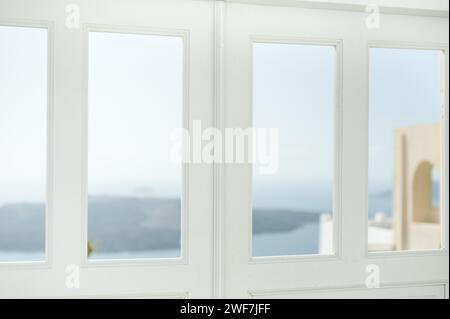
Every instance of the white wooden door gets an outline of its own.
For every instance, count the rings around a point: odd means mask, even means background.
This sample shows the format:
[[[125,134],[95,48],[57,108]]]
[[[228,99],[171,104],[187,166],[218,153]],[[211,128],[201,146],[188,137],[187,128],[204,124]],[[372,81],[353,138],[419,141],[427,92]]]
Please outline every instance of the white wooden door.
[[[18,297],[227,298],[448,298],[448,17],[419,16],[423,11],[405,10],[408,15],[390,14],[377,15],[377,7],[368,7],[368,13],[361,12],[361,5],[340,6],[333,4],[308,9],[311,1],[283,1],[281,7],[270,1],[146,0],[80,0],[55,2],[50,0],[0,0],[0,82],[5,89],[0,88],[0,148],[6,155],[0,161],[0,298]],[[403,230],[399,243],[425,233],[428,247],[388,251],[389,243],[367,241],[373,232],[387,234],[383,214],[371,215],[371,126],[383,121],[371,113],[384,103],[373,104],[373,96],[389,102],[401,90],[421,93],[422,86],[439,91],[432,102],[439,105],[441,135],[437,145],[434,127],[428,130],[432,164],[439,165],[440,191],[440,214],[427,217],[396,219],[396,226]],[[180,141],[171,129],[186,127],[191,134],[198,120],[203,128],[236,129],[261,128],[265,138],[273,134],[275,146],[254,164],[234,158],[224,163],[174,163],[171,154]],[[387,86],[370,84],[386,77],[372,75],[391,54],[371,50],[382,48],[435,53],[442,56],[430,76],[440,74],[427,85],[415,87],[393,79]],[[407,151],[398,151],[395,163],[405,163]],[[400,200],[392,201],[402,207],[410,193],[401,191]],[[398,140],[409,140],[415,132],[404,131]],[[405,58],[396,67],[415,69]],[[392,86],[391,95],[378,93]],[[395,67],[394,58],[383,70]],[[29,211],[37,214],[30,224]],[[380,161],[391,162],[390,153]],[[244,154],[251,148],[242,142]],[[223,155],[240,149],[224,149]],[[18,239],[37,239],[25,244]],[[389,107],[382,115],[390,118]]]
[[[45,228],[45,255],[32,261],[26,256],[19,262],[11,254],[0,266],[0,296],[5,298],[22,297],[134,297],[141,298],[164,297],[171,298],[210,297],[212,293],[212,169],[210,165],[170,163],[170,129],[188,128],[194,119],[202,121],[203,125],[211,126],[213,95],[213,3],[208,1],[60,1],[2,1],[0,5],[0,26],[24,27],[25,35],[12,37],[18,42],[4,41],[5,45],[26,47],[27,28],[44,30],[48,44],[48,60],[35,63],[48,63],[48,130],[47,134],[48,156],[46,217]],[[147,223],[147,232],[151,233],[158,223],[169,223],[168,228],[178,240],[176,251],[149,253],[152,249],[139,237],[140,227]],[[117,231],[139,215],[129,205],[146,207],[140,213],[149,215],[134,226]],[[104,205],[106,213],[118,212],[122,219],[118,222],[101,213],[91,221],[96,205]],[[145,247],[135,252],[122,245],[134,235]],[[93,258],[88,259],[87,239],[94,241]],[[105,238],[113,239],[119,248],[109,247]],[[26,118],[29,105],[18,103],[24,107],[22,117]],[[28,85],[20,94],[26,95],[34,88]],[[175,184],[165,185],[169,177],[174,177]],[[142,181],[131,186],[126,183],[134,179]],[[27,54],[16,50],[10,57]],[[27,46],[31,53],[41,46]],[[163,217],[158,220],[165,213],[172,214],[172,220]],[[130,202],[120,211],[123,199]],[[34,161],[30,150],[28,161]],[[165,239],[173,244],[174,239],[169,237]],[[95,234],[105,239],[98,241]],[[121,145],[128,150],[120,151]]]
[[[224,169],[224,269],[224,296],[243,298],[374,297],[445,297],[448,281],[448,131],[448,83],[448,20],[444,18],[390,15],[373,16],[373,7],[368,13],[330,10],[313,10],[296,7],[260,6],[232,2],[226,5],[224,26],[225,86],[224,127],[275,127],[279,129],[279,171],[271,177],[264,177],[248,164],[227,164]],[[371,47],[434,50],[443,55],[439,66],[441,85],[434,88],[441,99],[436,111],[441,113],[436,120],[442,124],[442,230],[437,237],[442,239],[442,246],[425,251],[368,252],[368,213],[369,123],[372,119],[369,110],[369,51]],[[326,214],[317,221],[311,233],[311,226],[293,227],[297,221],[291,213],[303,209]],[[321,190],[314,185],[321,176],[323,187],[329,190],[319,199]],[[379,279],[380,289],[366,289],[379,286],[370,284],[374,275]],[[314,248],[309,247],[322,232],[320,241]],[[389,83],[393,90],[397,90],[396,83]],[[309,178],[313,170],[317,178]]]

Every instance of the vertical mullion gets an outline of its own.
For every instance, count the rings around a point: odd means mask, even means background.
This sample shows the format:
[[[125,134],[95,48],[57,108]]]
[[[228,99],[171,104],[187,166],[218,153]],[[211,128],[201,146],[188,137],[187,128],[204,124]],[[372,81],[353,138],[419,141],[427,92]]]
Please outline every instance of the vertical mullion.
[[[82,48],[82,32],[78,30],[71,31],[62,24],[58,24],[55,30],[55,46],[54,51],[55,71],[55,86],[54,97],[55,103],[53,140],[54,144],[54,203],[53,207],[55,212],[53,220],[54,235],[52,239],[55,273],[61,274],[60,281],[54,284],[65,289],[65,271],[67,266],[72,264],[81,265],[82,247],[82,216],[81,212],[83,196],[82,189],[82,176],[83,172],[80,164],[84,162],[83,138],[82,129],[85,125],[83,96],[82,79],[83,70],[82,63],[82,50],[76,50],[72,48]]]
[[[224,226],[223,206],[224,204],[223,188],[224,176],[224,168],[222,163],[214,163],[214,224],[213,226],[214,234],[213,257],[214,255],[213,272],[213,297],[218,298],[223,298],[224,294]],[[224,69],[225,59],[224,55],[225,45],[225,17],[226,3],[223,1],[214,1],[214,19],[215,27],[214,40],[215,61],[214,59],[215,81],[215,92],[214,127],[223,132],[224,126],[224,82],[225,78]]]
[[[353,37],[347,39],[343,52],[344,67],[343,74],[343,112],[342,179],[342,234],[341,241],[342,257],[344,261],[358,261],[364,259],[367,244],[366,235],[368,161],[368,67],[367,54],[368,50],[360,39]]]

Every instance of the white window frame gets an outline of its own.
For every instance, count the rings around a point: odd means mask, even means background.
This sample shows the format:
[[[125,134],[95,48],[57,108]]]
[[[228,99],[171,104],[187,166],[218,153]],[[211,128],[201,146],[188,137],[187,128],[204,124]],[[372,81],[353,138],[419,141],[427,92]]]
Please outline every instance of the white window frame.
[[[0,26],[24,28],[34,28],[46,30],[47,38],[47,96],[46,119],[47,123],[46,134],[46,176],[45,212],[45,249],[44,260],[40,261],[23,261],[19,262],[13,261],[0,263],[0,269],[5,268],[13,269],[18,267],[23,268],[38,268],[49,269],[52,262],[53,254],[52,248],[53,228],[53,219],[54,211],[53,207],[54,191],[54,144],[53,140],[54,136],[54,101],[53,103],[54,89],[53,75],[54,65],[53,51],[54,45],[54,23],[47,21],[33,21],[17,19],[0,19]]]
[[[227,48],[225,52],[225,110],[236,115],[238,107],[242,115],[238,118],[225,117],[225,127],[251,127],[251,64],[247,47],[253,37],[262,37],[289,44],[291,38],[304,39],[336,38],[343,42],[343,69],[341,90],[340,94],[343,99],[343,113],[342,142],[335,147],[342,147],[342,180],[337,191],[342,196],[341,211],[334,211],[335,222],[340,224],[336,257],[316,256],[266,257],[251,258],[248,247],[251,236],[251,187],[251,167],[225,166],[225,185],[222,191],[225,215],[223,249],[225,274],[222,279],[225,286],[222,292],[224,297],[259,298],[286,298],[382,296],[393,297],[448,296],[448,249],[435,252],[398,252],[369,254],[367,249],[368,201],[368,78],[368,45],[375,42],[402,44],[419,42],[420,47],[427,46],[445,48],[447,64],[445,70],[448,78],[448,42],[443,31],[445,20],[432,16],[425,18],[406,15],[382,15],[382,29],[369,31],[365,26],[366,14],[359,11],[308,10],[301,4],[291,7],[274,6],[272,1],[266,1],[269,6],[252,6],[249,1],[229,1],[226,5],[224,25]],[[365,287],[366,267],[372,264],[378,265],[382,271],[381,290],[371,291]],[[448,203],[444,203],[443,210],[445,215],[443,233],[448,248]],[[422,26],[427,25],[427,32],[416,32],[418,25],[414,24],[415,19]],[[316,21],[328,21],[320,28],[312,28]],[[448,167],[443,180],[448,184]],[[448,136],[444,154],[448,157]],[[399,18],[405,27],[397,27]],[[445,102],[448,110],[448,89]],[[245,241],[245,250],[238,247]],[[246,186],[240,188],[238,180]],[[236,204],[245,200],[245,204]],[[449,191],[446,185],[444,192]]]
[[[180,164],[183,168],[182,257],[173,259],[99,260],[92,261],[87,258],[87,149],[88,31],[97,31],[176,36],[184,41],[183,93],[184,97],[182,125],[189,129],[193,119],[200,119],[205,125],[212,126],[213,78],[213,35],[209,30],[214,18],[211,14],[215,4],[208,1],[186,0],[154,0],[136,5],[128,0],[118,0],[105,15],[99,13],[96,3],[74,0],[80,9],[80,29],[66,28],[66,4],[57,5],[51,0],[3,0],[1,6],[0,25],[43,27],[49,29],[49,126],[48,138],[49,150],[48,164],[50,168],[46,233],[47,257],[46,262],[0,263],[0,298],[70,298],[74,297],[103,298],[117,297],[136,298],[195,298],[211,296],[213,289],[212,265],[213,261],[212,217],[213,193],[194,187],[193,179],[212,189],[213,171],[209,164]],[[66,281],[70,272],[69,266],[78,266],[80,287],[68,287]],[[181,10],[184,15],[167,17],[164,13]],[[123,5],[129,6],[129,10],[123,11]]]
[[[448,146],[449,142],[448,133],[448,101],[446,102],[446,96],[448,100],[448,91],[444,88],[448,86],[448,77],[445,76],[445,70],[448,65],[445,61],[446,56],[448,60],[449,49],[448,45],[420,42],[416,43],[412,42],[390,41],[369,41],[367,48],[367,83],[369,86],[369,78],[370,50],[374,48],[387,49],[418,50],[425,50],[441,52],[442,56],[439,67],[440,71],[440,114],[439,123],[441,127],[441,159],[442,167],[440,179],[440,189],[441,239],[443,247],[437,249],[425,250],[384,251],[380,251],[370,252],[368,246],[368,240],[366,242],[366,258],[387,258],[405,256],[403,257],[440,256],[448,256],[449,239],[448,232],[449,219],[448,198],[445,194],[448,194],[448,168]],[[365,228],[367,240],[368,238],[368,208],[368,197],[367,195],[366,227]],[[369,168],[367,165],[367,178],[366,193],[368,196],[369,178]],[[369,142],[367,145],[367,163],[369,166]],[[369,130],[370,119],[367,115],[367,127]],[[369,94],[368,95],[367,106],[370,107]],[[368,86],[367,91],[370,91]]]
[[[88,239],[88,134],[88,115],[89,105],[88,101],[89,89],[88,73],[89,71],[89,32],[99,32],[133,35],[164,36],[182,39],[183,61],[183,73],[182,77],[183,81],[183,93],[181,127],[191,132],[190,120],[189,93],[189,81],[190,77],[189,70],[189,32],[185,30],[178,30],[122,26],[86,24],[83,26],[84,42],[84,80],[84,94],[85,105],[83,111],[83,126],[83,165],[82,169],[83,173],[82,190],[83,195],[82,206],[82,216],[83,224],[81,238],[86,245],[83,246],[81,259],[82,265],[86,267],[107,266],[120,267],[124,264],[130,265],[155,264],[163,266],[166,265],[187,265],[189,254],[189,237],[188,226],[189,214],[189,169],[188,165],[184,163],[180,163],[181,175],[181,209],[180,213],[181,221],[180,227],[181,235],[180,257],[174,258],[150,258],[130,259],[108,260],[89,260],[87,247]]]
[[[297,262],[312,260],[338,260],[342,259],[341,243],[342,233],[342,172],[343,124],[342,103],[343,83],[342,79],[343,75],[343,58],[342,53],[343,43],[341,39],[330,39],[268,36],[250,36],[249,42],[251,59],[250,64],[251,73],[253,74],[253,52],[254,44],[264,43],[271,44],[278,44],[331,47],[335,49],[334,86],[333,111],[333,156],[332,209],[333,231],[333,253],[324,255],[317,254],[309,255],[273,256],[254,257],[252,251],[253,225],[253,201],[251,197],[248,203],[248,211],[250,212],[249,231],[249,263],[261,264],[284,262]],[[248,189],[249,194],[252,194],[253,184],[253,170],[249,170],[250,175]],[[254,98],[252,93],[251,100],[251,107],[249,116],[253,124]],[[250,83],[253,88],[253,76],[251,76]]]

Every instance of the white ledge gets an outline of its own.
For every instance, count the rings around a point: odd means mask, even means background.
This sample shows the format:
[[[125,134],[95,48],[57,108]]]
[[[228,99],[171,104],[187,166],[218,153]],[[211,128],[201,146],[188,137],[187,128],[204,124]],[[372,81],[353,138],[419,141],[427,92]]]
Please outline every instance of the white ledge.
[[[341,10],[365,12],[368,5],[378,5],[380,8],[380,12],[390,14],[417,15],[422,16],[449,17],[449,0],[224,0],[225,2],[232,3],[240,3],[261,5],[284,6],[299,7],[317,9]]]

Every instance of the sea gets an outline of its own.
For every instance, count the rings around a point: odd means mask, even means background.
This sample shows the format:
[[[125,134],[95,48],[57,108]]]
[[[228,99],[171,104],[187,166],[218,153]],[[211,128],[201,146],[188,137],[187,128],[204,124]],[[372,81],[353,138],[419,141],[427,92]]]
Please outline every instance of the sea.
[[[254,257],[275,256],[310,255],[319,254],[320,225],[316,223],[310,223],[291,231],[286,232],[257,234],[252,237],[252,253]],[[281,205],[285,209],[294,209],[320,214],[331,214],[333,201],[330,189],[321,188],[313,189],[309,188],[307,192],[298,191],[294,192],[280,186],[273,189],[262,187],[254,189],[254,207],[275,209]],[[90,259],[95,260],[145,259],[164,258],[176,258],[180,256],[180,249],[171,249],[169,250],[133,251],[115,252],[94,252]],[[384,212],[388,219],[391,215],[391,196],[389,191],[375,191],[369,194],[369,218],[373,217],[377,212]],[[0,251],[0,262],[11,262],[41,261],[45,259],[44,251]],[[277,194],[276,200],[269,200],[273,197],[266,194]]]

